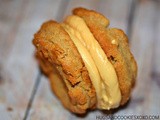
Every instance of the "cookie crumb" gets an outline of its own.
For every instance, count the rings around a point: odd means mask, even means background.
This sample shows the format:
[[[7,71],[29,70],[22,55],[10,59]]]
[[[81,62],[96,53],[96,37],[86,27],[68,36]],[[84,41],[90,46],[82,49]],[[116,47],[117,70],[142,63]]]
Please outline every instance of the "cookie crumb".
[[[13,108],[9,107],[7,107],[7,111],[11,111],[9,112],[13,111]]]
[[[113,44],[118,46],[118,44],[116,40],[114,39],[110,42]]]

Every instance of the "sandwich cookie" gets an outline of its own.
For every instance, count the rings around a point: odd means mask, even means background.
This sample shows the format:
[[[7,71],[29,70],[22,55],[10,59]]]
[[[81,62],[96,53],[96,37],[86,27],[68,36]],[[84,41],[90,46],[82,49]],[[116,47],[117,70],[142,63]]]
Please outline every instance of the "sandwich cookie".
[[[129,49],[127,36],[125,34],[122,30],[114,28],[108,28],[109,24],[109,20],[102,15],[92,10],[88,10],[84,8],[77,8],[73,10],[73,15],[69,16],[65,19],[63,23],[58,23],[54,21],[49,21],[43,24],[38,32],[35,34],[33,42],[37,49],[36,54],[38,60],[41,68],[43,72],[47,75],[50,80],[52,90],[58,97],[66,108],[72,111],[72,112],[81,114],[86,112],[87,109],[94,109],[96,108],[106,110],[112,109],[124,104],[128,101],[133,86],[137,75],[137,65],[132,54]]]

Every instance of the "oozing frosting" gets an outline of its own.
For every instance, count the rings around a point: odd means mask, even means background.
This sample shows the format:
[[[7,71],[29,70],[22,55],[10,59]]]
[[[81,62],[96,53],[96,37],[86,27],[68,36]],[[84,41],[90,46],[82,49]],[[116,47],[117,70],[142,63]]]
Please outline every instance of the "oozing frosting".
[[[76,46],[78,50],[81,55],[87,69],[89,73],[89,75],[94,86],[96,91],[98,104],[97,105],[98,108],[101,109],[109,109],[118,107],[120,103],[121,99],[121,95],[119,87],[118,80],[115,70],[113,66],[109,61],[106,55],[99,44],[90,31],[84,20],[77,16],[73,15],[68,17],[67,17],[62,25],[66,31],[70,36],[72,40]]]

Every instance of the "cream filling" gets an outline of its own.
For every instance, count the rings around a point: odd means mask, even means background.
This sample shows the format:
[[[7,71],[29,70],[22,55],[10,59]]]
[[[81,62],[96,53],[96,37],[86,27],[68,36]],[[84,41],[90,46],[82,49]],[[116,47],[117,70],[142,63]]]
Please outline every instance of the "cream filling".
[[[82,18],[81,18],[77,16],[73,15],[68,17],[67,17],[63,25],[66,31],[70,36],[77,48],[82,57],[82,58],[89,73],[89,75],[94,86],[96,91],[98,104],[97,105],[98,108],[101,109],[109,109],[118,107],[120,103],[121,99],[121,95],[118,82],[117,76],[115,70],[113,66],[109,61],[107,57],[102,49],[90,31],[85,22]]]
[[[101,100],[101,92],[99,88],[101,87],[101,79],[99,73],[95,64],[90,54],[86,48],[81,42],[80,38],[76,36],[74,31],[70,26],[66,24],[62,24],[62,25],[65,30],[69,35],[72,40],[76,46],[82,58],[89,73],[89,75],[92,81],[93,85],[94,86],[96,90],[98,102],[99,101]]]

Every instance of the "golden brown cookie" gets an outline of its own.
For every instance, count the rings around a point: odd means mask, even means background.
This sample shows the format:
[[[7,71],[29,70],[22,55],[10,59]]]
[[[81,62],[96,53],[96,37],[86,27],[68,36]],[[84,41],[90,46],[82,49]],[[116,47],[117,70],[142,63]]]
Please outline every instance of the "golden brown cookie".
[[[66,18],[64,22],[60,24],[54,21],[49,21],[43,24],[38,32],[35,34],[33,42],[37,49],[36,54],[42,70],[48,77],[50,80],[51,87],[53,91],[58,97],[61,101],[64,106],[68,109],[75,113],[85,113],[87,109],[93,109],[97,107],[99,109],[112,109],[124,104],[127,102],[130,96],[133,85],[134,85],[137,74],[137,65],[133,56],[130,51],[128,43],[128,38],[122,30],[115,28],[108,28],[109,24],[109,20],[102,15],[92,10],[88,10],[84,8],[77,8],[73,10],[73,15]]]
[[[128,39],[126,35],[125,35],[123,31],[115,28],[107,28],[109,24],[109,20],[102,15],[92,10],[88,10],[83,8],[77,8],[73,10],[73,14],[78,16],[84,19],[86,23],[90,30],[93,34],[96,39],[101,46],[108,58],[114,67],[116,71],[118,78],[120,88],[122,97],[121,104],[122,105],[127,102],[130,96],[131,90],[136,78],[137,70],[137,65],[132,54],[131,53],[129,49],[128,43]]]
[[[60,99],[65,107],[76,113],[85,113],[87,109],[91,109],[95,107],[96,103],[96,95],[95,90],[90,80],[88,73],[79,53],[77,50],[70,37],[66,32],[61,25],[54,21],[48,21],[42,25],[40,30],[35,34],[33,42],[37,49],[36,55],[37,54],[42,70],[47,74],[47,75],[50,79],[52,89],[55,93]]]

